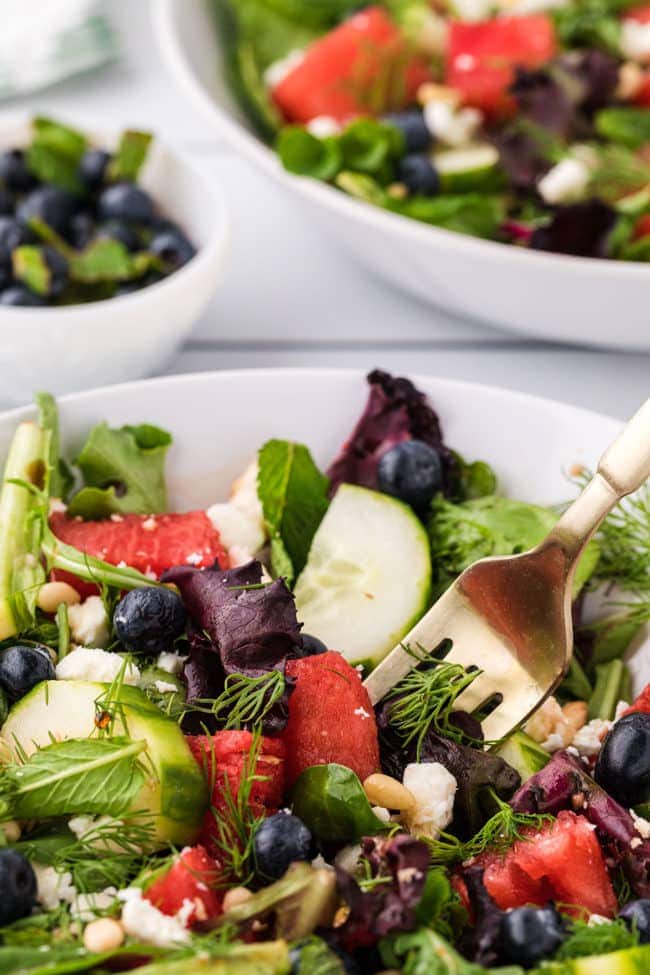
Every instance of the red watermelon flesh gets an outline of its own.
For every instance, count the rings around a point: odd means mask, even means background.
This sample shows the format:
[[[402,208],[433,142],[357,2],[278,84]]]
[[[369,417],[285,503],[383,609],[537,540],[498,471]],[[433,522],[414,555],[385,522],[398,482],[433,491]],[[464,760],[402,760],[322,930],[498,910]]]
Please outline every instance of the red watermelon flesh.
[[[202,846],[195,846],[182,851],[175,862],[163,876],[159,877],[148,887],[143,896],[164,914],[173,916],[183,909],[188,902],[193,905],[193,909],[187,918],[186,925],[190,927],[214,920],[222,914],[223,896],[213,888],[222,880],[220,863],[210,856]]]

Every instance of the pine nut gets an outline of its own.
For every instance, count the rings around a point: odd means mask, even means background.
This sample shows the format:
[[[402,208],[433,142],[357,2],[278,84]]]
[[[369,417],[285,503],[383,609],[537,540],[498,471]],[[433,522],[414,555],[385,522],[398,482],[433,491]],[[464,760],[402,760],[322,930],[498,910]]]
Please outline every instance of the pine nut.
[[[366,778],[362,785],[367,797],[372,805],[403,811],[411,809],[415,806],[415,798],[411,792],[397,780],[381,773],[375,773]]]
[[[588,715],[588,706],[586,702],[582,701],[571,701],[564,705],[562,709],[563,716],[573,734],[572,736],[586,724]]]
[[[624,63],[619,67],[618,84],[615,94],[617,98],[625,101],[633,99],[639,91],[644,83],[645,75],[640,66],[636,62],[629,61]]]
[[[2,823],[0,826],[0,830],[4,833],[5,838],[7,842],[12,843],[16,842],[20,839],[21,833],[21,829],[20,825],[17,821],[11,820]]]
[[[37,605],[44,612],[50,614],[55,613],[59,605],[63,603],[67,605],[77,604],[81,602],[81,598],[79,594],[72,586],[65,582],[61,581],[46,582],[40,589],[37,598]]]
[[[420,105],[425,106],[428,102],[435,101],[440,101],[448,103],[453,107],[457,107],[461,103],[462,95],[459,90],[450,86],[442,85],[434,83],[426,82],[417,89],[417,100]]]
[[[225,914],[230,910],[248,901],[253,895],[251,891],[242,886],[238,886],[227,891],[224,896],[223,903],[223,910]]]
[[[98,919],[89,923],[84,930],[83,940],[86,950],[92,953],[99,953],[116,949],[123,943],[125,936],[124,928],[118,920],[106,917]]]

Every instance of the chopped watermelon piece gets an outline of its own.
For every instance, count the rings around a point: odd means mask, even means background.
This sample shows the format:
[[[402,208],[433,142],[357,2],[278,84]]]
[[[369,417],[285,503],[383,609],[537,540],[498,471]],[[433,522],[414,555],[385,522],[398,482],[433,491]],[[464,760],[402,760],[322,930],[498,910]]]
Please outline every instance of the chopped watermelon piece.
[[[529,904],[541,906],[553,900],[567,913],[582,917],[585,911],[611,918],[617,913],[617,900],[594,828],[585,817],[563,810],[556,820],[547,827],[519,841],[504,855],[485,853],[475,863],[484,867],[484,883],[489,893],[500,908],[504,910]]]
[[[149,516],[131,514],[114,516],[104,521],[86,521],[67,517],[65,513],[57,512],[50,517],[50,526],[55,535],[63,541],[88,554],[115,565],[122,563],[157,578],[167,569],[179,565],[189,565],[199,568],[210,567],[217,559],[221,568],[229,567],[228,558],[217,531],[203,510],[180,514],[161,514]]]
[[[642,80],[639,88],[631,99],[634,104],[645,107],[650,107],[650,72],[646,71]]]
[[[354,15],[308,48],[303,59],[271,91],[273,99],[287,120],[304,124],[319,116],[328,116],[342,122],[355,116],[366,114],[376,115],[391,109],[399,109],[413,102],[419,85],[432,78],[430,68],[422,58],[411,50],[409,43],[386,11],[377,6],[371,6]]]
[[[194,757],[204,771],[211,795],[210,808],[205,814],[202,828],[199,838],[211,853],[218,854],[220,833],[218,823],[220,817],[228,819],[238,796],[243,774],[256,777],[251,784],[247,803],[254,817],[270,815],[278,811],[284,796],[284,778],[285,746],[282,740],[265,737],[260,738],[258,760],[253,770],[250,756],[254,738],[249,731],[220,731],[213,735],[187,736],[187,741]]]
[[[650,4],[643,4],[624,11],[623,19],[628,20],[634,20],[642,24],[650,23]]]
[[[544,65],[554,54],[557,47],[552,19],[542,14],[524,16],[502,17],[475,22],[452,21],[450,25],[447,54],[446,83],[460,91],[466,104],[482,109],[488,116],[497,117],[507,116],[515,110],[515,102],[508,92],[517,66],[532,68]]]
[[[195,846],[182,851],[169,870],[155,880],[146,890],[143,896],[163,913],[172,916],[184,909],[189,911],[188,905],[194,905],[185,918],[186,927],[191,927],[213,921],[222,914],[223,895],[213,888],[223,879],[219,862],[211,857],[202,846]]]
[[[650,683],[648,683],[634,701],[631,706],[621,713],[621,717],[634,712],[641,712],[650,713]],[[650,216],[646,216],[644,219],[649,222],[645,234],[650,234]]]
[[[305,768],[320,764],[337,763],[351,768],[362,781],[379,768],[378,735],[374,712],[358,671],[353,667],[336,650],[325,653],[289,661],[286,668],[287,676],[296,680],[295,688],[289,700],[289,720],[283,736],[287,751],[286,770],[287,786],[291,787]]]

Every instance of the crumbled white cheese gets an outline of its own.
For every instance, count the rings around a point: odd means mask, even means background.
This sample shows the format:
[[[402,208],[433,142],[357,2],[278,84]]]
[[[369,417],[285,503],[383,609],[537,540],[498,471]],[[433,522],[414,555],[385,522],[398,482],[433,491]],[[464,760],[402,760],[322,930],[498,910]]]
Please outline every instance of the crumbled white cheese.
[[[82,894],[78,894],[71,903],[70,908],[70,913],[73,919],[86,923],[93,920],[96,916],[110,908],[116,899],[118,890],[114,887],[108,887],[103,890],[92,893]]]
[[[577,731],[573,738],[572,744],[579,754],[584,756],[591,757],[596,756],[600,751],[604,738],[612,726],[612,722],[596,718],[589,722]]]
[[[457,108],[448,101],[434,99],[426,103],[423,109],[424,120],[430,132],[437,140],[451,147],[462,147],[472,143],[483,121],[483,114],[476,108]]]
[[[361,717],[362,720],[368,720],[371,716],[367,710],[362,707],[359,707],[354,710],[354,715]]]
[[[619,701],[616,706],[614,718],[614,724],[621,718],[623,714],[630,706],[629,702],[623,701]]]
[[[590,914],[588,921],[588,926],[593,927],[599,926],[612,923],[611,919],[601,915],[597,914]]]
[[[641,63],[650,63],[650,23],[642,23],[632,18],[626,18],[622,21],[619,45],[621,54],[627,59]]]
[[[158,656],[156,664],[157,668],[175,676],[180,674],[188,657],[171,652],[163,652]]]
[[[61,902],[70,904],[74,901],[77,892],[72,882],[72,874],[68,871],[58,872],[54,867],[45,865],[32,861],[31,865],[35,874],[37,886],[37,902],[46,910],[55,910]]]
[[[454,799],[457,789],[457,782],[453,775],[439,763],[413,763],[406,766],[403,778],[403,784],[415,797],[415,808],[406,812],[404,818],[407,826],[411,832],[435,838],[452,821]]]
[[[67,828],[80,839],[84,839],[86,843],[96,849],[111,852],[124,852],[124,846],[120,842],[113,838],[123,825],[123,821],[106,815],[95,817],[84,815],[80,815],[69,819]]]
[[[309,121],[306,127],[309,132],[318,138],[322,139],[338,135],[341,131],[341,125],[337,120],[330,116],[316,116]]]
[[[142,896],[142,890],[138,888],[129,888],[119,892],[117,896],[123,903],[121,920],[126,933],[141,942],[164,948],[180,943],[186,943],[189,939],[189,932],[186,926],[189,917],[194,909],[194,905],[188,902],[177,915],[169,916],[164,914]]]
[[[650,839],[650,822],[641,816],[637,814],[634,810],[630,810],[630,813],[634,822],[634,825],[637,832],[642,839]]]
[[[371,808],[373,813],[381,822],[385,823],[389,823],[391,820],[391,815],[390,810],[386,808],[381,806],[372,806]]]
[[[355,875],[362,855],[362,847],[358,844],[344,846],[340,849],[335,856],[334,860],[334,864],[349,873]]]
[[[153,682],[155,687],[161,694],[170,693],[176,693],[178,689],[177,685],[173,684],[173,683],[161,680],[157,680]]]
[[[50,498],[49,505],[49,514],[50,516],[56,513],[65,513],[67,510],[67,506],[61,499],[57,498]]]
[[[56,666],[56,677],[60,680],[84,680],[109,683],[116,679],[124,664],[124,659],[121,655],[98,648],[86,647],[78,647],[62,659]],[[140,678],[140,671],[135,665],[129,662],[126,666],[124,674],[124,683],[133,685],[137,684]]]
[[[233,484],[229,502],[213,504],[207,511],[207,515],[218,532],[233,565],[243,564],[255,555],[264,545],[267,537],[262,507],[258,497],[257,488],[258,465],[254,460]]]
[[[67,614],[73,643],[83,646],[105,648],[109,641],[109,623],[102,599],[97,594],[89,597],[82,603],[69,605]]]
[[[272,89],[276,87],[304,60],[305,54],[303,50],[295,49],[288,53],[285,57],[277,60],[268,66],[263,75],[263,79],[268,88]]]
[[[552,753],[570,744],[573,732],[568,723],[560,705],[555,697],[550,695],[531,717],[527,723],[524,730],[545,750]]]
[[[537,188],[539,193],[544,201],[549,204],[558,204],[570,202],[580,199],[586,192],[591,176],[591,170],[584,160],[567,156],[554,166],[538,181]]]

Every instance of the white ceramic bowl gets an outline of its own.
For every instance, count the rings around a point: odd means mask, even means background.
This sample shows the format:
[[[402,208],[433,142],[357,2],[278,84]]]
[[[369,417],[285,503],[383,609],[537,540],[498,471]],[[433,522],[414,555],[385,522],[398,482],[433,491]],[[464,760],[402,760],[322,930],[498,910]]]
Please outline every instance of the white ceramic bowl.
[[[139,182],[150,192],[164,214],[178,222],[197,248],[197,255],[185,266],[162,281],[140,291],[101,302],[57,307],[28,308],[0,306],[0,400],[25,403],[34,389],[46,389],[57,394],[141,377],[157,371],[169,362],[216,291],[221,278],[227,239],[227,215],[223,198],[206,179],[160,141],[156,134]],[[1,122],[0,145],[2,149],[29,142],[29,119],[23,117]],[[96,144],[109,147],[115,145],[117,133],[98,132],[94,127],[78,124],[80,129],[91,133]]]
[[[337,370],[262,370],[258,371],[229,371],[170,377],[100,389],[64,397],[60,402],[64,450],[74,457],[91,426],[104,419],[116,426],[150,421],[171,431],[174,438],[167,466],[171,507],[179,510],[203,507],[227,497],[230,484],[269,437],[289,438],[309,445],[319,466],[327,466],[359,417],[367,397],[367,386],[362,372]],[[577,462],[594,468],[601,453],[622,427],[613,419],[571,406],[502,389],[417,375],[412,380],[427,394],[440,416],[446,441],[468,458],[483,458],[491,463],[499,478],[501,490],[510,496],[544,504],[556,504],[575,494],[566,472]],[[5,457],[17,422],[33,414],[32,407],[0,414],[0,459]],[[640,641],[634,660],[637,686],[650,680],[650,640]]]
[[[161,49],[174,74],[215,131],[260,168],[292,188],[300,204],[352,254],[373,271],[435,305],[499,327],[552,340],[634,349],[650,350],[650,329],[647,310],[650,270],[647,264],[604,261],[541,253],[477,239],[420,224],[358,202],[328,186],[315,181],[293,177],[283,171],[272,151],[254,136],[230,93],[222,73],[222,58],[215,24],[210,13],[210,0],[153,0],[151,10]]]

